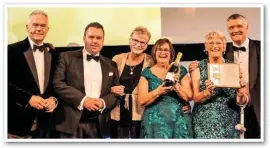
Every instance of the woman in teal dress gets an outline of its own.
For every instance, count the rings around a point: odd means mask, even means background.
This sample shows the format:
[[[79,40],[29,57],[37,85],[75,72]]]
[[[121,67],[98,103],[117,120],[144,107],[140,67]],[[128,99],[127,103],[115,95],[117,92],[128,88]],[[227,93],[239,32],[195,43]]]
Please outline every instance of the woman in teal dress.
[[[223,54],[226,48],[226,39],[224,35],[220,33],[216,32],[209,32],[206,36],[205,46],[208,55],[208,59],[205,59],[199,62],[198,68],[196,68],[192,73],[193,93],[193,98],[195,105],[193,111],[193,124],[194,128],[195,138],[204,139],[228,139],[239,138],[239,132],[234,128],[240,121],[240,114],[239,108],[235,103],[242,104],[247,103],[248,99],[244,97],[247,93],[247,85],[240,73],[240,83],[242,87],[241,89],[229,88],[215,88],[211,80],[208,80],[207,71],[207,63],[231,63],[223,58]]]
[[[176,138],[191,138],[190,130],[188,124],[185,119],[183,109],[184,103],[189,101],[192,95],[191,84],[191,80],[187,74],[187,70],[182,66],[180,66],[179,74],[176,76],[180,77],[180,81],[173,86],[165,87],[163,81],[164,80],[171,62],[173,61],[175,53],[171,43],[168,39],[159,39],[155,44],[152,49],[152,56],[154,60],[155,64],[152,68],[147,68],[143,71],[139,82],[138,91],[138,103],[145,106],[145,110],[143,114],[142,119],[140,137],[143,138],[157,138],[161,139]]]

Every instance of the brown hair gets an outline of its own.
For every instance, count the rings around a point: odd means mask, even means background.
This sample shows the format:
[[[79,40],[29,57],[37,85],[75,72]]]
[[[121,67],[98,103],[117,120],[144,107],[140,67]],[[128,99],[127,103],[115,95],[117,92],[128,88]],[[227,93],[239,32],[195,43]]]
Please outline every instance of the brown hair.
[[[87,29],[91,27],[101,29],[103,32],[104,37],[105,35],[105,34],[103,26],[98,22],[92,22],[90,23],[85,27],[84,36],[86,35],[86,31],[89,30]]]

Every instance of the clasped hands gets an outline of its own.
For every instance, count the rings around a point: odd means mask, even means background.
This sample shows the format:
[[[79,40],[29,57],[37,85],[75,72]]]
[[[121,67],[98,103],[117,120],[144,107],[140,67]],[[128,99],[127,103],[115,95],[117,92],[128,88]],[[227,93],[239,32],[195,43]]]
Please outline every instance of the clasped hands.
[[[119,86],[115,86],[111,87],[111,93],[117,94],[117,95],[121,96],[125,95],[124,90],[125,86],[121,85],[117,85]]]
[[[41,98],[43,97],[33,95],[30,99],[29,101],[29,105],[34,108],[38,110],[42,110],[45,109],[47,113],[48,112],[53,112],[56,107],[56,101],[54,97],[50,97],[46,99]]]
[[[100,100],[102,99],[96,98],[92,98],[88,97],[84,100],[83,107],[90,111],[97,111],[103,108],[104,106],[103,101]]]

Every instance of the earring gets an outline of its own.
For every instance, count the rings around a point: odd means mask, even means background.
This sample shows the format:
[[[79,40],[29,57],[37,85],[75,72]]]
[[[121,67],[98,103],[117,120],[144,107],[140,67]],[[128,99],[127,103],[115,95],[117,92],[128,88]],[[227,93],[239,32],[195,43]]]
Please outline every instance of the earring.
[[[205,54],[207,55],[208,54],[205,48],[204,50]]]

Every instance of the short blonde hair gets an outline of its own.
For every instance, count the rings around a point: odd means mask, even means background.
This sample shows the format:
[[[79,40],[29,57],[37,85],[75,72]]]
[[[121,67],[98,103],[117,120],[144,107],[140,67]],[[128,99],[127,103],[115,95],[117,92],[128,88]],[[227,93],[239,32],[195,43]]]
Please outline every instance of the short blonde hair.
[[[148,42],[151,38],[151,34],[147,28],[142,26],[139,26],[137,27],[131,32],[130,37],[134,34],[134,32],[141,34],[147,35],[148,37]]]
[[[209,31],[205,37],[205,45],[207,43],[209,39],[214,38],[212,37],[217,36],[222,40],[224,47],[225,50],[226,48],[227,40],[224,34],[220,32],[214,31],[210,31],[210,33]]]

